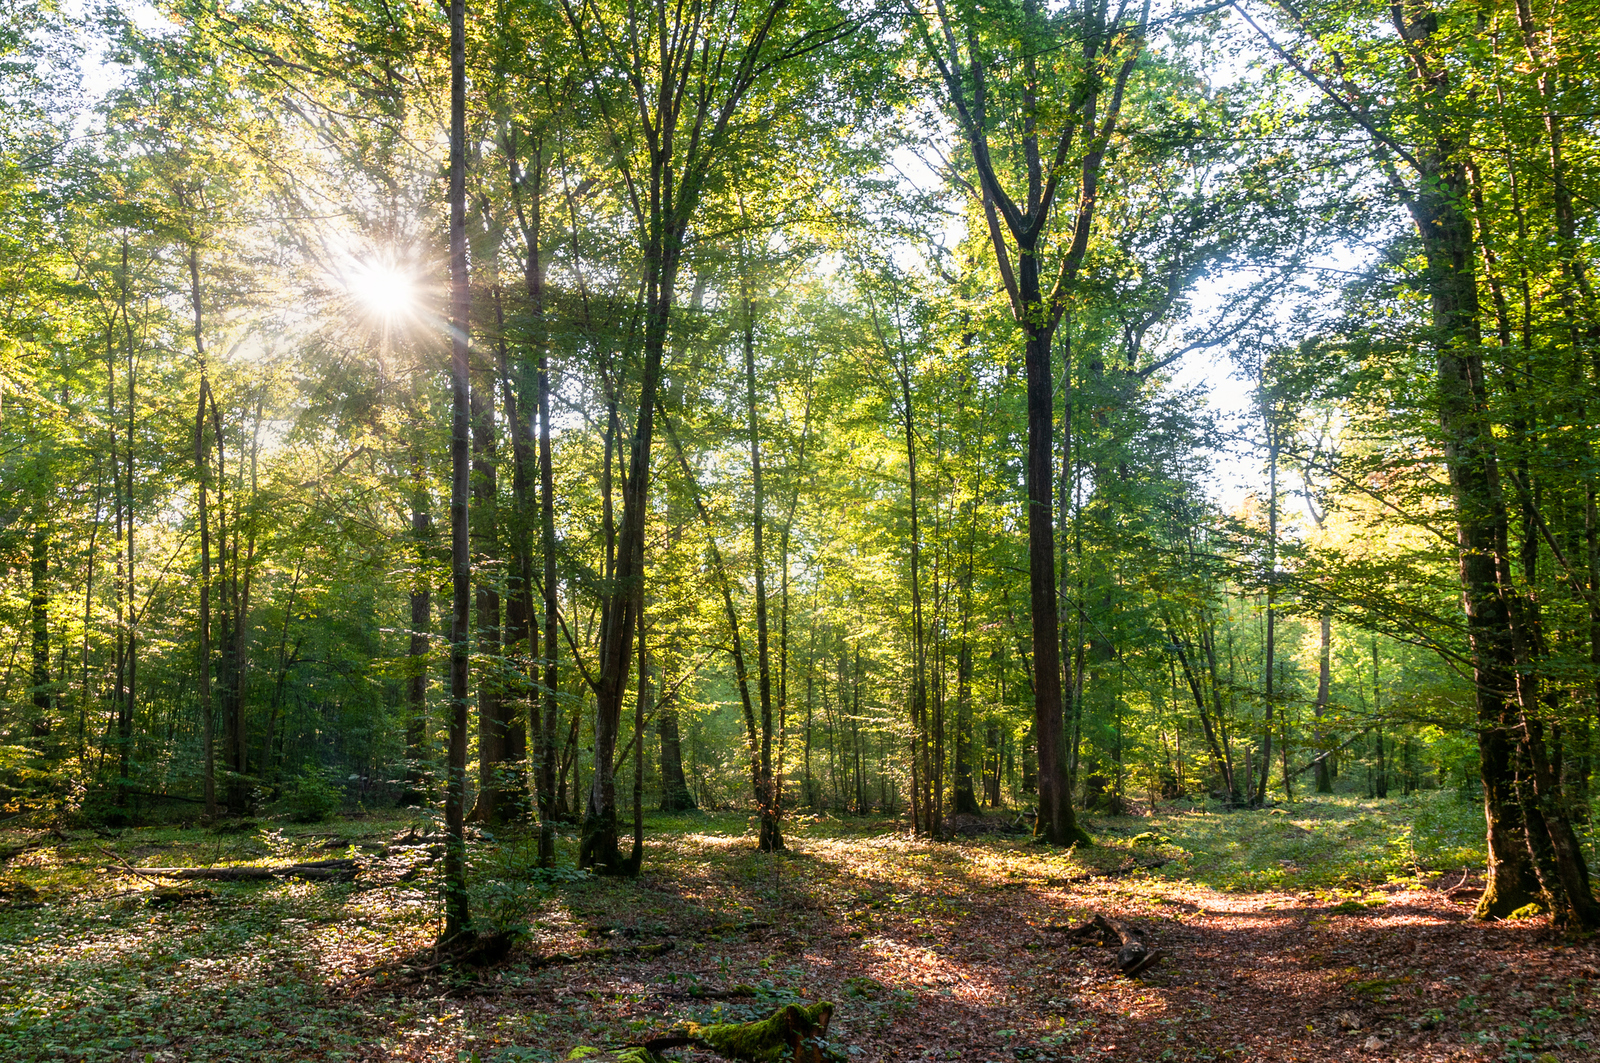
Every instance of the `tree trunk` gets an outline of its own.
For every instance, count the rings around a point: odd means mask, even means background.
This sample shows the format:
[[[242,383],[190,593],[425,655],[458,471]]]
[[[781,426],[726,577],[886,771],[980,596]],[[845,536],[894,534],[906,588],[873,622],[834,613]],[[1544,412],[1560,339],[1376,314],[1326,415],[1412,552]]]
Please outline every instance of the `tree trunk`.
[[[972,696],[973,663],[969,627],[969,602],[963,601],[962,640],[957,652],[957,714],[955,744],[953,807],[956,814],[979,814],[981,810],[975,793],[972,766],[972,737],[973,729]]]
[[[643,750],[646,720],[650,711],[651,687],[643,607],[640,602],[639,610],[638,669],[638,684],[635,702],[634,731],[632,742],[634,756],[632,788],[632,824],[633,830],[631,851],[626,863],[625,874],[629,877],[637,877],[642,867],[643,849],[643,780],[644,758]]]
[[[1329,705],[1331,689],[1331,606],[1325,604],[1320,614],[1319,659],[1318,686],[1314,709],[1315,733],[1318,751],[1322,753],[1329,753],[1329,739],[1322,727],[1322,721]],[[1316,762],[1316,793],[1333,793],[1330,756],[1323,756]]]
[[[660,809],[664,812],[681,812],[696,809],[696,801],[688,785],[682,764],[681,739],[677,709],[669,703],[664,703],[657,708],[657,727],[661,750],[660,766],[662,791]]]
[[[32,653],[31,698],[34,714],[30,732],[34,738],[43,738],[51,733],[53,700],[51,691],[49,665],[50,652],[48,615],[50,596],[48,579],[49,569],[49,535],[47,518],[40,516],[35,519],[30,541],[30,573],[31,579],[30,610]]]
[[[209,464],[208,451],[204,443],[205,412],[208,395],[208,383],[202,370],[194,443],[198,488],[197,508],[200,538],[199,639],[198,683],[203,726],[204,766],[203,784],[206,815],[208,819],[215,819],[218,811],[215,782],[215,727],[211,685],[211,551],[207,493]]]
[[[1054,845],[1088,842],[1087,836],[1077,826],[1066,778],[1066,748],[1063,719],[1053,523],[1051,512],[1053,415],[1050,330],[1025,325],[1028,427],[1027,464],[1029,570],[1035,705],[1034,722],[1039,810],[1035,834]],[[1021,263],[1021,284],[1025,306],[1039,305],[1038,265],[1032,248],[1027,248]]]
[[[449,218],[451,290],[450,318],[452,401],[451,476],[452,615],[450,669],[450,697],[445,814],[446,840],[442,879],[445,919],[441,940],[450,941],[470,931],[470,913],[466,879],[465,810],[467,749],[470,599],[469,486],[469,382],[468,337],[470,314],[465,218],[465,0],[450,0],[451,123],[449,149]]]
[[[500,561],[497,528],[497,453],[494,375],[481,365],[469,395],[472,459],[470,532],[475,570],[476,649],[484,664],[480,667],[477,685],[479,781],[476,801],[470,818],[475,822],[499,823],[516,814],[515,785],[505,777],[508,752],[501,622],[501,598],[495,576]]]
[[[1261,772],[1253,803],[1258,807],[1264,806],[1272,763],[1273,729],[1275,709],[1275,639],[1278,527],[1277,473],[1279,450],[1277,425],[1267,383],[1263,378],[1263,411],[1265,415],[1269,454],[1268,542],[1263,689],[1264,717]]]
[[[757,641],[758,688],[761,712],[760,748],[756,795],[760,820],[759,849],[764,852],[783,851],[785,847],[780,830],[780,794],[776,791],[773,767],[773,719],[767,602],[763,543],[765,502],[755,378],[754,343],[754,302],[747,277],[741,277],[744,318],[743,342],[746,379],[747,419],[753,493],[752,533]]]
[[[540,497],[539,505],[544,635],[543,712],[540,729],[539,790],[540,810],[539,861],[542,868],[554,865],[554,825],[560,803],[556,782],[556,744],[560,722],[559,689],[559,648],[558,644],[559,604],[556,571],[556,550],[548,338],[544,330],[544,279],[539,228],[542,176],[534,190],[527,279],[530,299],[539,331],[536,338],[536,381],[539,425],[538,434]]]
[[[422,790],[425,774],[423,765],[427,757],[428,722],[427,703],[428,673],[432,625],[431,580],[429,565],[433,536],[425,465],[420,446],[414,440],[412,453],[411,518],[413,561],[416,567],[409,596],[410,616],[406,735],[407,749],[406,789],[400,800],[401,805],[420,805],[426,800]],[[413,421],[412,432],[420,433],[420,425]]]
[[[764,793],[761,752],[761,737],[757,725],[753,698],[750,688],[749,675],[739,623],[732,596],[732,583],[714,534],[714,525],[703,499],[681,443],[669,422],[664,420],[664,426],[686,481],[690,486],[696,509],[707,537],[707,549],[711,556],[711,565],[723,601],[724,619],[729,629],[730,653],[734,664],[735,680],[740,696],[750,767],[753,794],[760,809]]]
[[[1169,623],[1168,635],[1196,705],[1197,711],[1212,759],[1214,769],[1231,799],[1236,801],[1237,795],[1232,768],[1221,741],[1216,724],[1207,708],[1199,677],[1191,661],[1185,642]]]
[[[973,161],[996,264],[1024,341],[1028,431],[1026,458],[1027,517],[1033,666],[1034,727],[1038,761],[1039,814],[1035,832],[1052,844],[1088,843],[1088,836],[1077,826],[1067,777],[1052,511],[1054,415],[1051,340],[1087,252],[1105,149],[1121,111],[1127,80],[1142,49],[1150,9],[1147,2],[1133,25],[1108,35],[1102,7],[1088,15],[1074,45],[1084,61],[1084,80],[1063,104],[1068,120],[1061,123],[1048,178],[1039,136],[1036,53],[1025,52],[1021,64],[1019,146],[1027,164],[1026,192],[1014,200],[1001,185],[990,149],[990,128],[986,122],[988,67],[974,26],[955,26],[941,5],[936,28],[921,24],[922,37],[943,77],[947,100]],[[1083,140],[1076,168],[1078,210],[1050,293],[1043,290],[1040,255],[1045,249],[1060,176],[1072,171],[1064,164],[1081,130]],[[1052,32],[1039,5],[1030,1],[1021,10],[1030,31]]]

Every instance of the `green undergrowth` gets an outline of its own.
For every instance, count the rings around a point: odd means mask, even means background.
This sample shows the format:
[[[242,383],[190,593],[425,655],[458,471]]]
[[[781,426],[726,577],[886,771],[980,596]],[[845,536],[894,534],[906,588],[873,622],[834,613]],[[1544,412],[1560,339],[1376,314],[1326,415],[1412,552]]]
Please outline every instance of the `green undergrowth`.
[[[739,813],[649,817],[644,878],[638,883],[592,878],[573,869],[576,840],[566,831],[557,836],[558,869],[538,870],[532,831],[478,832],[470,843],[474,911],[483,926],[525,931],[529,950],[570,952],[674,940],[673,959],[649,976],[674,991],[672,1012],[623,1030],[587,1006],[475,1009],[446,998],[346,991],[364,970],[423,953],[439,930],[438,883],[425,861],[404,881],[239,883],[161,881],[176,898],[155,899],[158,883],[126,869],[328,859],[421,860],[437,827],[420,812],[296,824],[281,818],[203,828],[168,826],[94,832],[0,831],[0,849],[13,855],[0,869],[0,1058],[23,1060],[333,1060],[369,1055],[375,1043],[396,1055],[455,1060],[554,1060],[559,1048],[638,1036],[665,1022],[749,1022],[785,1005],[814,1003],[798,923],[818,919],[871,951],[887,938],[935,957],[960,936],[974,896],[1009,905],[1012,891],[1064,888],[1104,873],[1133,892],[1183,881],[1218,890],[1317,890],[1346,901],[1352,914],[1384,900],[1378,886],[1414,881],[1418,873],[1482,865],[1481,813],[1449,792],[1379,801],[1316,797],[1264,812],[1163,806],[1154,816],[1086,819],[1097,844],[1061,851],[1008,832],[958,837],[946,846],[915,839],[895,820],[795,814],[784,825],[794,851],[777,859],[755,851],[753,820]],[[871,1037],[911,1020],[916,991],[887,979],[857,976],[836,984],[835,1037]],[[507,988],[535,976],[512,965],[499,975]],[[764,942],[760,960],[750,960],[751,935]]]
[[[1364,800],[1344,795],[1308,797],[1264,810],[1224,810],[1217,806],[1164,806],[1153,816],[1092,819],[1089,825],[1103,845],[1152,869],[1150,875],[1230,891],[1326,889],[1415,882],[1420,874],[1478,865],[1485,861],[1482,809],[1451,791],[1434,791],[1381,800]]]

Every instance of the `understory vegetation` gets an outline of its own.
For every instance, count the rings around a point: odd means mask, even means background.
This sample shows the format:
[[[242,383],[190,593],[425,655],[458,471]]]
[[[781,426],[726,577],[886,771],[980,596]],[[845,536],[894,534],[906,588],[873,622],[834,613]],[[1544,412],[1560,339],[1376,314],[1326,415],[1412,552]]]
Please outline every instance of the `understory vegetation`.
[[[507,957],[484,967],[438,965],[433,951],[441,905],[426,816],[387,813],[305,826],[281,821],[4,835],[5,845],[36,844],[8,861],[0,910],[0,1046],[12,1059],[295,1060],[306,1059],[559,1060],[573,1044],[626,1044],[688,1021],[749,1021],[786,1002],[835,1002],[830,1042],[852,1059],[1361,1059],[1366,1038],[1378,1035],[1399,1059],[1584,1059],[1594,1049],[1600,954],[1588,943],[1546,958],[1544,918],[1473,928],[1469,902],[1441,892],[1481,876],[1482,841],[1471,843],[1477,809],[1448,793],[1372,802],[1310,797],[1285,809],[1239,812],[1163,806],[1150,815],[1088,819],[1101,845],[1060,853],[980,821],[944,845],[910,838],[891,821],[822,815],[793,818],[787,855],[760,854],[747,816],[703,813],[647,817],[647,872],[638,882],[534,872],[536,835],[476,833],[469,848],[474,908],[523,933]],[[1114,912],[1151,928],[1165,959],[1141,980],[1122,979],[1092,947],[1074,947],[1042,927],[1073,922],[1085,911]],[[144,878],[138,868],[292,862],[354,856],[362,868],[353,882],[175,883]],[[1279,998],[1277,1008],[1240,1014],[1256,993]],[[560,836],[560,865],[570,867],[578,840]]]

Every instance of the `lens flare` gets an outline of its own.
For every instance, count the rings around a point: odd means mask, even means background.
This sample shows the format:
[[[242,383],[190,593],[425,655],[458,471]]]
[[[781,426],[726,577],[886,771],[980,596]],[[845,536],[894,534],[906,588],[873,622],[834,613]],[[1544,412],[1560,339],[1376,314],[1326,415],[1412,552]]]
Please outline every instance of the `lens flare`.
[[[414,282],[408,274],[386,263],[374,262],[362,262],[355,265],[347,272],[344,280],[346,288],[354,298],[372,314],[388,322],[409,315],[416,307],[416,292]]]

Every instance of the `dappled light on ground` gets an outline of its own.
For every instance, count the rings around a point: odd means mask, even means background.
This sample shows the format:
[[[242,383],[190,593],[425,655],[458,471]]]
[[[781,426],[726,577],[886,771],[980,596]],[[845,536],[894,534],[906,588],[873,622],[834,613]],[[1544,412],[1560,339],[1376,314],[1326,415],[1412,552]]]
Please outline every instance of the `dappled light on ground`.
[[[453,969],[431,951],[440,924],[431,868],[404,882],[385,879],[381,856],[370,856],[356,882],[216,883],[169,908],[152,905],[157,886],[136,869],[205,861],[217,844],[205,831],[137,830],[107,842],[71,838],[11,869],[39,898],[0,906],[0,993],[9,1003],[0,1035],[13,1058],[554,1061],[571,1044],[633,1041],[685,1021],[747,1021],[787,1002],[835,1001],[833,1040],[855,1060],[1081,1060],[1473,1061],[1494,1063],[1552,1052],[1561,1063],[1589,1060],[1600,958],[1594,944],[1555,942],[1543,918],[1484,926],[1465,922],[1470,907],[1441,892],[1464,878],[1463,869],[1368,859],[1373,852],[1411,854],[1410,818],[1398,801],[1378,810],[1305,802],[1291,816],[1167,813],[1090,822],[1103,844],[1061,852],[1003,832],[942,843],[910,838],[895,822],[797,820],[788,828],[789,854],[759,854],[742,817],[680,817],[647,832],[645,872],[638,881],[506,882],[495,877],[521,853],[517,837],[474,843],[476,911],[520,920],[528,935],[501,964]],[[1112,950],[1061,933],[1098,912],[1149,932],[1166,958],[1138,979],[1120,975]],[[301,860],[328,844],[312,833],[238,840],[227,860]],[[376,844],[408,824],[374,819],[346,825]],[[1261,876],[1283,883],[1279,889],[1218,888]],[[109,846],[134,869],[118,869],[101,846]]]

